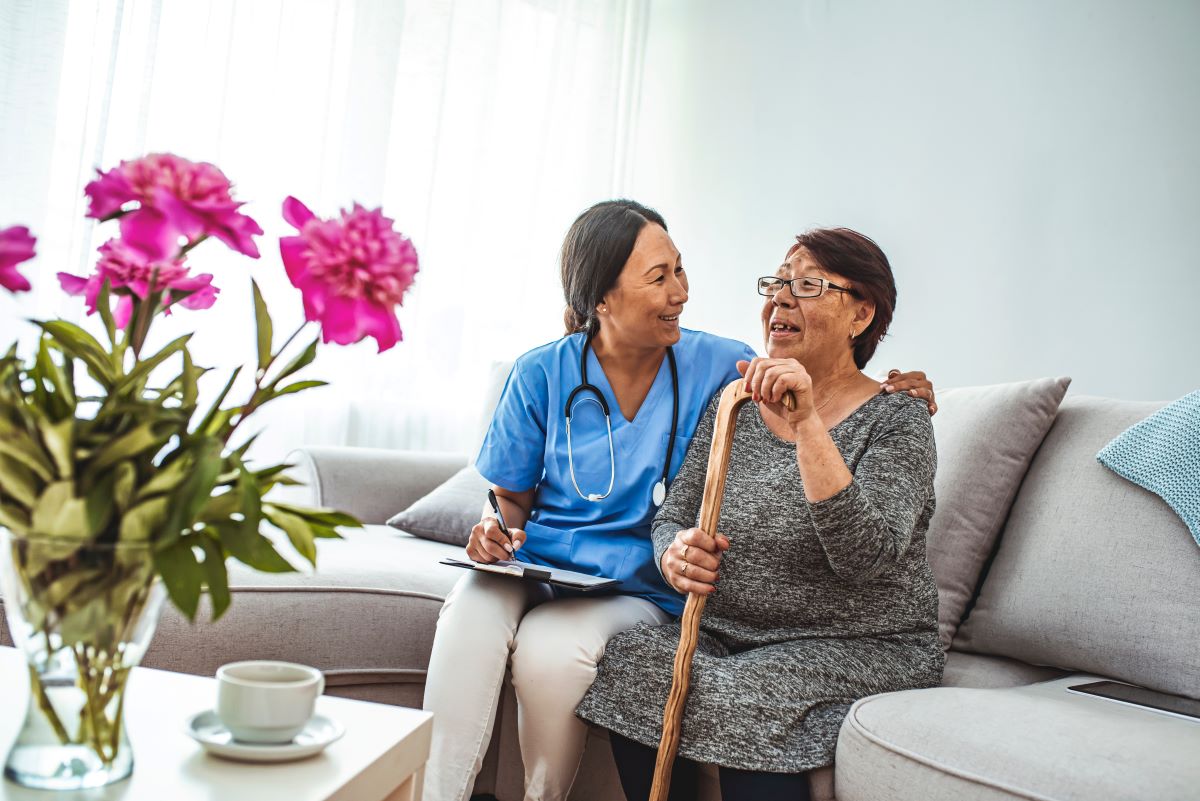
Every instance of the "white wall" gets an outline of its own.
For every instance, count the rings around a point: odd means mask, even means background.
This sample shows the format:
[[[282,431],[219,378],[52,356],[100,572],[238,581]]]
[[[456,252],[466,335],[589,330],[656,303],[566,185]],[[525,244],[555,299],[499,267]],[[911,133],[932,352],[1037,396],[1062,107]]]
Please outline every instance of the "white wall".
[[[692,297],[684,323],[761,344],[752,279],[775,269],[795,232],[817,225],[848,225],[875,237],[890,257],[901,293],[892,332],[870,368],[924,368],[941,387],[1064,374],[1074,376],[1073,392],[1136,399],[1170,399],[1200,387],[1200,63],[1200,3],[1189,0],[1143,2],[910,0],[906,1],[653,0],[634,167],[627,193],[664,211],[692,278]]]

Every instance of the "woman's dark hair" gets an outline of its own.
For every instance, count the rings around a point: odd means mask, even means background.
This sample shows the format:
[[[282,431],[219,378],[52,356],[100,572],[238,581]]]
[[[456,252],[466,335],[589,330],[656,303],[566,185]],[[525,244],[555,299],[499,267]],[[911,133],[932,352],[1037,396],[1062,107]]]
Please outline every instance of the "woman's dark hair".
[[[888,258],[874,241],[862,234],[847,228],[812,229],[796,237],[796,243],[788,252],[788,258],[800,247],[807,249],[822,269],[846,278],[853,285],[857,296],[875,302],[875,312],[871,324],[853,340],[854,359],[858,368],[863,368],[872,357],[879,343],[884,337],[893,318],[897,295],[897,290]]]
[[[666,223],[658,212],[631,200],[619,199],[597,203],[578,216],[567,233],[561,251],[561,278],[566,306],[564,321],[567,334],[595,329],[598,325],[595,308],[615,285],[619,275],[633,250],[637,237],[644,226],[652,222],[666,229]]]

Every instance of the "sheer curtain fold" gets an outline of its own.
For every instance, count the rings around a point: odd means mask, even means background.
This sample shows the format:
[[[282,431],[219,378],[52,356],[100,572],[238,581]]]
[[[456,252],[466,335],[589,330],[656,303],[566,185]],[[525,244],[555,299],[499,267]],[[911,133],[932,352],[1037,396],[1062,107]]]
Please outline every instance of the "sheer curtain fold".
[[[193,328],[196,360],[222,374],[254,356],[249,276],[260,282],[279,332],[289,331],[303,320],[299,296],[286,281],[275,240],[290,231],[278,214],[283,198],[293,194],[323,216],[356,202],[382,208],[417,245],[423,267],[399,314],[406,340],[387,353],[376,355],[373,340],[349,348],[325,347],[310,372],[333,386],[281,401],[254,449],[260,459],[281,456],[297,444],[340,444],[468,450],[476,437],[479,396],[488,365],[560,336],[562,303],[556,262],[558,244],[574,216],[594,201],[621,194],[635,116],[649,0],[217,0],[197,4],[155,0],[6,0],[0,4],[0,111],[0,165],[4,169],[0,225],[29,224],[39,238],[39,259],[26,267],[36,291],[0,302],[3,341],[30,334],[16,318],[60,314],[82,318],[78,299],[62,300],[53,273],[87,269],[107,232],[83,220],[82,188],[96,169],[146,152],[165,151],[218,164],[236,183],[237,195],[266,230],[261,261],[252,262],[208,243],[193,254],[193,270],[213,273],[222,294],[213,310],[175,314],[158,333],[165,338]]]

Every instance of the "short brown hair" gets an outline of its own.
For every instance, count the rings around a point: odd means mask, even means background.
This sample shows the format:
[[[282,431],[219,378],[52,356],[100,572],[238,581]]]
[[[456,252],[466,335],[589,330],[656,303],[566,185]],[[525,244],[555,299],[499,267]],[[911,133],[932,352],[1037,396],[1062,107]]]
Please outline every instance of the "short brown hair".
[[[810,230],[796,237],[796,243],[788,250],[788,258],[800,247],[807,249],[819,265],[825,270],[843,277],[852,283],[857,296],[875,303],[875,313],[871,323],[854,341],[853,347],[855,363],[859,369],[863,368],[873,356],[878,344],[884,337],[893,318],[897,295],[897,290],[889,261],[878,245],[867,236],[847,228],[825,228]]]

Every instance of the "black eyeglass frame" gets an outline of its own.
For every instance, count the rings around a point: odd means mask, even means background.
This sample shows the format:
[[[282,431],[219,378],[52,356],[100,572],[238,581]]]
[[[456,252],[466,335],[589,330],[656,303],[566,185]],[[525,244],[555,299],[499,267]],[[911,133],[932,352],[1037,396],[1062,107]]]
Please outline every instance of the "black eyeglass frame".
[[[757,279],[757,293],[769,298],[782,291],[783,285],[787,285],[792,296],[798,298],[810,298],[819,297],[829,290],[834,290],[857,296],[855,289],[840,286],[824,278],[802,277],[790,279],[783,279],[776,276],[763,276]],[[797,290],[799,282],[817,282],[820,286],[820,290],[815,294],[800,294]],[[764,290],[764,285],[766,281],[774,282],[776,286],[772,289]]]

